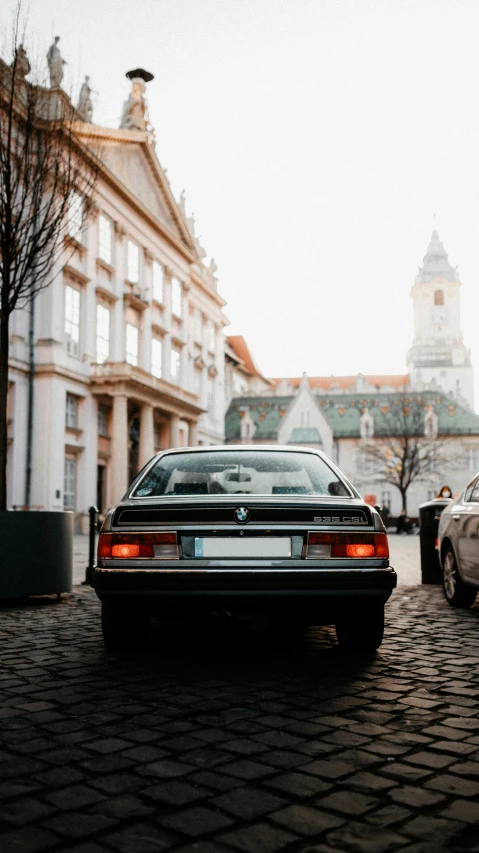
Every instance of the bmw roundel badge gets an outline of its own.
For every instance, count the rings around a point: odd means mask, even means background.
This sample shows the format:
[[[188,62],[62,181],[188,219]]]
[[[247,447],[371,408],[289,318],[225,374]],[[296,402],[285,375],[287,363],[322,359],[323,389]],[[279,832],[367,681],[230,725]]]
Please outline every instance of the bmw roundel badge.
[[[250,513],[248,509],[244,507],[240,507],[235,510],[234,515],[235,520],[237,523],[244,524],[248,522],[250,518]]]

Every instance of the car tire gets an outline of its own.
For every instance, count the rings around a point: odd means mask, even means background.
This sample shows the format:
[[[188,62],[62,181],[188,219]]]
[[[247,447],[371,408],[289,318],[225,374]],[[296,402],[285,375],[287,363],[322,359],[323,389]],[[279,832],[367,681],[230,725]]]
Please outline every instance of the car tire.
[[[336,632],[338,644],[341,649],[349,652],[366,653],[375,652],[381,644],[384,632],[384,604],[370,604],[362,607],[359,601],[357,609],[344,612],[336,619]]]
[[[135,650],[139,650],[146,645],[149,633],[149,619],[147,614],[117,602],[102,601],[102,631],[105,644],[110,649],[117,652],[125,652]]]
[[[474,604],[476,597],[476,589],[464,582],[460,576],[458,569],[457,562],[453,549],[449,546],[446,551],[443,560],[443,586],[446,599],[451,607],[468,608]]]

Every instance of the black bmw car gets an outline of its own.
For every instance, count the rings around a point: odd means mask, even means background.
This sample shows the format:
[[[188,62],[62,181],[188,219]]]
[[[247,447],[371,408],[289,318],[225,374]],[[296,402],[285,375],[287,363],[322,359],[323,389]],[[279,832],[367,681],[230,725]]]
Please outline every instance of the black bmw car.
[[[323,452],[307,448],[245,445],[170,450],[157,454],[140,473],[121,502],[108,513],[100,532],[97,564],[92,583],[102,603],[102,625],[105,642],[113,648],[131,646],[147,638],[149,616],[223,622],[301,621],[312,624],[335,624],[339,646],[354,651],[375,651],[383,640],[384,606],[398,580],[389,563],[388,541],[380,515],[363,501],[353,485]]]

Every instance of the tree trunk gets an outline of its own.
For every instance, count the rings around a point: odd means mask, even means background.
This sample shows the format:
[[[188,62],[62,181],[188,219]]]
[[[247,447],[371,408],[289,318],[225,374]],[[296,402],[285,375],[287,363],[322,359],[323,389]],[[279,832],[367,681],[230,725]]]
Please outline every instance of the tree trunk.
[[[8,428],[7,419],[8,377],[9,333],[9,318],[6,311],[0,321],[0,510],[7,510],[7,484],[6,480],[7,462]]]
[[[401,489],[402,508],[406,513],[407,515],[407,490],[405,490]]]

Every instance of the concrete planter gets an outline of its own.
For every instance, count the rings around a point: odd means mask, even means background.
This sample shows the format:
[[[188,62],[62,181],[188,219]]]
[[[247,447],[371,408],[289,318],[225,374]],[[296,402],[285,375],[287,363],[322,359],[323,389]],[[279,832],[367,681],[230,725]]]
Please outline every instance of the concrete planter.
[[[11,511],[0,511],[0,598],[20,598],[25,596],[58,594],[71,591],[72,585],[73,539],[73,512]]]

